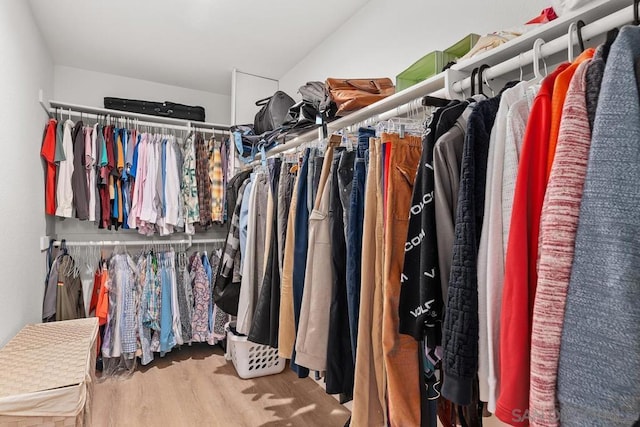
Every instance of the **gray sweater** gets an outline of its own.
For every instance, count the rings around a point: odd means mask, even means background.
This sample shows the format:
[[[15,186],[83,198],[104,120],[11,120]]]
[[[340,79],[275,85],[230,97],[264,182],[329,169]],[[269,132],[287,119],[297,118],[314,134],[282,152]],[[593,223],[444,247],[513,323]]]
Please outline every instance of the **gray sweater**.
[[[560,404],[561,426],[566,427],[577,426],[630,427],[640,415],[640,184],[640,103],[634,69],[635,60],[640,56],[640,27],[624,27],[610,51],[599,97],[575,246],[575,256],[568,293],[558,376],[558,397]]]

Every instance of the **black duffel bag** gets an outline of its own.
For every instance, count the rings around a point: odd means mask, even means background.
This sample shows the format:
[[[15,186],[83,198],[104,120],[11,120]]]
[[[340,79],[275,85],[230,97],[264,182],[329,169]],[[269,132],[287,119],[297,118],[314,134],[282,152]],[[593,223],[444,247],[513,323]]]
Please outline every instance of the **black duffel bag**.
[[[255,115],[254,122],[254,133],[258,135],[277,129],[290,120],[289,113],[289,109],[296,103],[293,99],[283,91],[278,91],[270,97],[262,99],[256,102],[256,106],[262,107],[259,112]]]
[[[163,102],[154,102],[139,100],[128,99],[109,97],[104,97],[104,107],[110,109],[150,115],[201,122],[205,122],[205,108],[198,106],[190,106],[167,101]]]

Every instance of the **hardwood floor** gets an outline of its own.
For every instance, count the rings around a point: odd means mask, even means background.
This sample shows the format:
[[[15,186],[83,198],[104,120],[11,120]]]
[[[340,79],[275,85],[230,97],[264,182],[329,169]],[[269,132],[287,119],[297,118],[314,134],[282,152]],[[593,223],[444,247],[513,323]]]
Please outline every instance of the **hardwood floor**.
[[[96,383],[92,407],[93,426],[188,426],[293,427],[302,426],[343,427],[350,413],[310,378],[300,379],[287,366],[282,374],[247,380],[238,378],[232,363],[225,361],[222,348],[205,345],[194,345],[170,352],[164,359],[157,358],[147,367],[139,366],[133,376],[127,379],[110,379]]]

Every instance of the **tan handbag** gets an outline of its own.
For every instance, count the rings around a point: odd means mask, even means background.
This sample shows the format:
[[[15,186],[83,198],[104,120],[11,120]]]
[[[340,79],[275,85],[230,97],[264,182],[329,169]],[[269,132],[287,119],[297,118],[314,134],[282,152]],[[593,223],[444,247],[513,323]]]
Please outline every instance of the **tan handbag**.
[[[395,88],[392,81],[388,78],[364,79],[347,79],[327,78],[326,83],[327,87],[331,95],[332,100],[338,107],[337,116],[342,116],[367,106],[395,93]]]

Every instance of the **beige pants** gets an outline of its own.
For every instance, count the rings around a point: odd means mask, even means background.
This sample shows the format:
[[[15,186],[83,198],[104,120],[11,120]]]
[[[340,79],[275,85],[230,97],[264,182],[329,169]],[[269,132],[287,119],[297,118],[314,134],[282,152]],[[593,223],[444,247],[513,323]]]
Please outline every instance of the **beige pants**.
[[[279,324],[278,347],[280,357],[291,359],[293,351],[296,335],[294,319],[293,290],[292,286],[293,274],[293,260],[295,241],[294,223],[296,215],[297,197],[298,175],[295,180],[289,213],[284,253],[282,278],[281,279]]]
[[[352,425],[380,427],[387,425],[386,396],[386,382],[382,341],[382,326],[381,322],[383,309],[383,222],[381,146],[380,139],[371,138],[369,146],[369,168],[366,182],[362,250],[361,290],[355,376],[354,396],[352,414]]]

